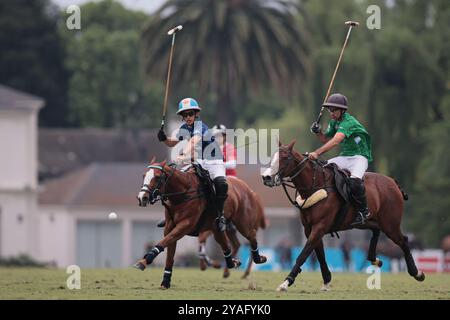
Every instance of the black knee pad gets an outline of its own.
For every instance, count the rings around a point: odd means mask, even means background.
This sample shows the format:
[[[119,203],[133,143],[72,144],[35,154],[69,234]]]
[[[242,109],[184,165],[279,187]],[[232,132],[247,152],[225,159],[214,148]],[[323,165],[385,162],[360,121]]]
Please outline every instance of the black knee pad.
[[[219,197],[226,198],[227,196],[228,189],[228,185],[225,177],[221,176],[216,178],[213,181],[215,188],[216,192],[216,196]]]

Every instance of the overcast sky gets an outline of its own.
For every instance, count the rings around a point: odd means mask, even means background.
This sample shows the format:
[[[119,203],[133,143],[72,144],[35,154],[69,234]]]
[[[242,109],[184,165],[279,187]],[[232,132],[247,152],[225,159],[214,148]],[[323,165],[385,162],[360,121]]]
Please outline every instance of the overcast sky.
[[[121,3],[126,7],[130,9],[136,10],[140,10],[144,11],[148,13],[152,13],[158,9],[166,0],[116,0]],[[93,0],[50,0],[55,3],[62,8],[66,8],[72,4],[79,5],[87,2],[91,2]]]

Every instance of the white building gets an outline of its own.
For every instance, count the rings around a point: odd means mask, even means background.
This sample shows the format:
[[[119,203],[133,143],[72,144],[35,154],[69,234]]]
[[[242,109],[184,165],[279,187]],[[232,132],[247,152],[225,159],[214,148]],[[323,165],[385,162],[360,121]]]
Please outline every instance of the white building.
[[[26,253],[38,259],[40,250],[39,241],[37,202],[37,191],[38,187],[37,178],[37,123],[38,111],[44,104],[43,100],[34,96],[23,93],[4,86],[0,85],[0,256],[11,256]]]

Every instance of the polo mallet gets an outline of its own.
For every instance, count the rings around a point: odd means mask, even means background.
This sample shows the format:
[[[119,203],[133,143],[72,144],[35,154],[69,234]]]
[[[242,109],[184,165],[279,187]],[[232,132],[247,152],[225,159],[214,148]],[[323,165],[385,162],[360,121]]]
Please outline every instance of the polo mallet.
[[[325,104],[330,94],[335,78],[338,69],[341,62],[342,57],[348,41],[352,28],[355,27],[359,26],[359,22],[353,21],[349,21],[345,22],[345,25],[348,25],[349,27],[344,43],[339,56],[338,61],[331,79],[323,104]],[[319,124],[325,107],[322,105],[320,112],[316,121],[317,124]]]
[[[168,97],[170,78],[173,53],[173,52],[175,40],[175,36],[177,32],[183,29],[182,25],[180,25],[168,31],[167,33],[169,36],[172,35],[172,40],[169,58],[167,76],[166,81],[165,94],[163,110],[163,113],[161,125],[161,129],[163,129],[165,124],[165,119],[167,107],[167,103]]]

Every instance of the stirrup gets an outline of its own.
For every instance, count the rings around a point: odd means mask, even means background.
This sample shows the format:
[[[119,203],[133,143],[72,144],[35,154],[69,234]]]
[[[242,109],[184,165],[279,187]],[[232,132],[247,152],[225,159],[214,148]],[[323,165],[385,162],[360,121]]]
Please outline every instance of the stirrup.
[[[367,217],[360,212],[358,212],[356,217],[354,221],[351,224],[351,226],[361,226],[366,224]]]

